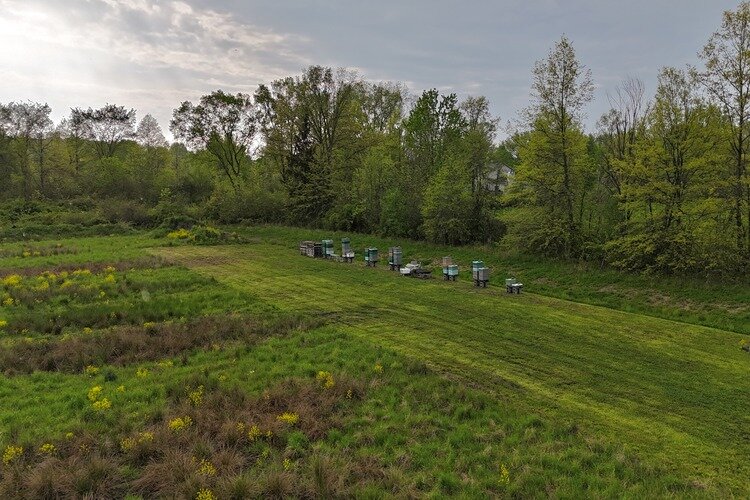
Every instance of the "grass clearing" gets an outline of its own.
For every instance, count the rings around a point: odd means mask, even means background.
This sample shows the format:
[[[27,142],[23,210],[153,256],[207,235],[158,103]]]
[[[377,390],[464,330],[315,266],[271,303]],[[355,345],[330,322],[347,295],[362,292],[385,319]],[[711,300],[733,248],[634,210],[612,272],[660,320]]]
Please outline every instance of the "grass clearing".
[[[11,317],[4,333],[0,383],[0,445],[9,458],[0,468],[0,496],[12,497],[115,495],[196,497],[202,490],[220,498],[250,496],[387,497],[394,496],[710,497],[747,494],[748,456],[748,353],[738,345],[745,335],[533,294],[509,296],[496,287],[477,291],[466,280],[455,283],[406,279],[386,270],[299,257],[293,229],[259,228],[245,245],[197,246],[141,236],[76,239],[78,252],[26,258],[0,257],[0,276],[18,275],[33,289],[43,273],[56,272],[45,295],[0,309],[0,318]],[[60,271],[92,270],[81,276],[81,286],[115,276],[108,309],[96,294],[58,293]],[[248,435],[255,424],[261,434],[252,441]],[[58,322],[60,332],[47,328],[51,318]],[[424,246],[437,259],[444,252]],[[110,318],[92,327],[91,318]]]

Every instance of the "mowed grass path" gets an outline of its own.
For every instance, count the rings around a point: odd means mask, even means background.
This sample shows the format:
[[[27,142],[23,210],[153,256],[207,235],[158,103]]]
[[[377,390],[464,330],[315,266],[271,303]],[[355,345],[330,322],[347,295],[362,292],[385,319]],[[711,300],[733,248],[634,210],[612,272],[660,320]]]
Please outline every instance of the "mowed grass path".
[[[593,438],[619,443],[648,463],[666,466],[681,476],[744,496],[750,492],[750,357],[738,347],[743,335],[531,294],[512,297],[493,289],[474,290],[467,281],[455,283],[412,280],[380,268],[365,268],[361,263],[343,264],[301,257],[293,246],[258,243],[240,246],[159,248],[152,251],[213,277],[281,310],[327,315],[344,330],[369,341],[423,360],[448,375],[494,394],[509,405],[576,426]]]

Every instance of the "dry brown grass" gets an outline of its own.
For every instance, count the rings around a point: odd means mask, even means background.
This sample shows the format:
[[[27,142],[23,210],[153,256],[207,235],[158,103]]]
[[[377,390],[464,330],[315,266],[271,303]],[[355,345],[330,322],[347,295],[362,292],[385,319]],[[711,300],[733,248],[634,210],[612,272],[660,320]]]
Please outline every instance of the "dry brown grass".
[[[216,381],[198,377],[174,389],[170,395],[172,401],[162,418],[138,432],[107,435],[80,435],[55,443],[56,451],[51,455],[29,449],[19,460],[2,468],[0,474],[0,498],[110,498],[132,493],[145,497],[194,498],[199,489],[208,488],[219,498],[282,497],[330,498],[347,496],[350,487],[364,476],[375,477],[378,466],[354,466],[345,455],[332,456],[315,451],[313,443],[338,425],[345,414],[363,395],[365,384],[350,378],[337,376],[335,386],[326,388],[317,380],[287,379],[256,397],[250,397],[238,389],[220,389]],[[177,432],[169,426],[172,419],[189,417],[193,422]],[[205,386],[204,396],[198,405],[187,396],[197,385]],[[304,452],[295,449],[293,438],[299,440],[300,434],[312,444]],[[284,412],[298,414],[299,420],[292,425],[277,418]],[[254,425],[259,432],[249,433]]]
[[[108,364],[119,366],[174,357],[198,348],[207,348],[230,341],[242,341],[248,345],[268,337],[296,330],[306,330],[320,325],[320,320],[291,317],[276,318],[260,320],[238,315],[201,317],[183,322],[167,322],[143,326],[122,325],[97,334],[83,334],[63,339],[21,340],[0,351],[0,370],[8,376],[31,373],[35,371],[52,371],[76,373],[91,365],[98,366]]]
[[[140,258],[111,262],[94,262],[77,264],[73,263],[60,264],[55,266],[48,266],[8,268],[0,269],[0,279],[12,275],[19,275],[25,277],[30,277],[37,276],[45,272],[51,272],[57,274],[64,272],[70,273],[77,270],[87,270],[94,274],[99,274],[110,268],[114,268],[117,272],[139,269],[156,269],[170,265],[165,259],[155,256],[145,256]]]

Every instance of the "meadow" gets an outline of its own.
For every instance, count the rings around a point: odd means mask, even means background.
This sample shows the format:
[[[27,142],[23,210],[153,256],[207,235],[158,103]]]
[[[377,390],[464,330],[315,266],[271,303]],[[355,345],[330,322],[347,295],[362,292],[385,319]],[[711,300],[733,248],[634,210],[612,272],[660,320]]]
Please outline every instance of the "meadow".
[[[750,288],[745,284],[626,275],[585,265],[533,260],[487,247],[451,248],[351,234],[359,258],[353,265],[299,256],[297,241],[342,235],[290,228],[259,226],[228,228],[239,236],[229,244],[206,245],[156,232],[0,244],[0,395],[4,403],[0,411],[0,496],[28,498],[71,496],[220,498],[446,496],[481,497],[741,497],[750,494],[749,352]],[[402,244],[404,255],[434,265],[442,255],[452,255],[464,271],[458,282],[411,280],[381,267],[364,268],[360,249],[373,244],[384,252],[389,244]],[[477,257],[491,265],[494,279],[489,289],[473,289],[465,269]],[[509,296],[499,284],[509,274],[526,283],[526,293]]]

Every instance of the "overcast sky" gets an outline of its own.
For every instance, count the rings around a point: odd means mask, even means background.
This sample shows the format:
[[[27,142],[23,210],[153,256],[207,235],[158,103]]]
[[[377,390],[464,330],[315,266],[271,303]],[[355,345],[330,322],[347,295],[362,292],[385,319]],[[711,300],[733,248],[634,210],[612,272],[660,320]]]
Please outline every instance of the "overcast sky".
[[[627,75],[643,78],[651,95],[659,67],[699,63],[696,54],[720,24],[723,10],[736,8],[738,0],[505,0],[459,1],[437,0],[366,1],[338,0],[191,0],[171,1],[121,0],[0,0],[0,102],[30,100],[47,102],[53,107],[55,121],[68,113],[71,106],[97,107],[109,102],[137,108],[139,118],[151,112],[167,131],[171,111],[183,100],[193,100],[214,89],[253,92],[258,84],[299,72],[310,63],[357,69],[365,79],[401,81],[415,94],[432,87],[462,95],[487,95],[501,121],[513,120],[528,101],[532,67],[564,33],[572,40],[581,61],[591,69],[597,87],[595,101],[588,107],[588,129],[608,107],[607,94]]]

